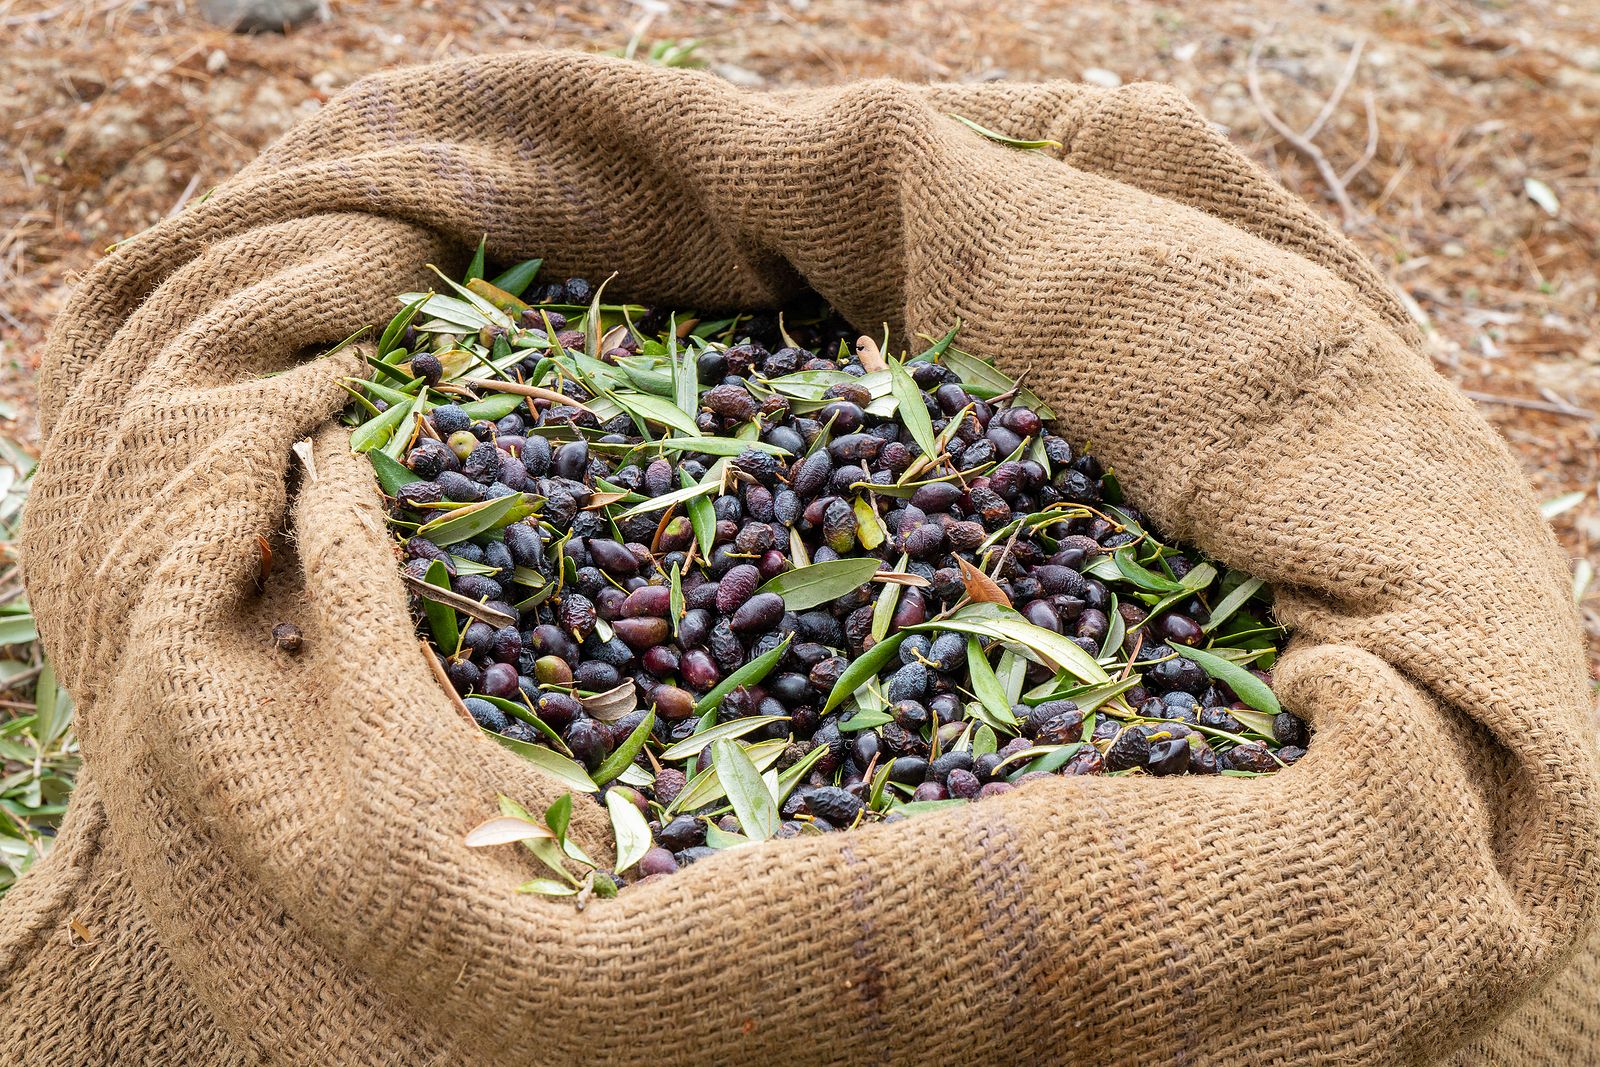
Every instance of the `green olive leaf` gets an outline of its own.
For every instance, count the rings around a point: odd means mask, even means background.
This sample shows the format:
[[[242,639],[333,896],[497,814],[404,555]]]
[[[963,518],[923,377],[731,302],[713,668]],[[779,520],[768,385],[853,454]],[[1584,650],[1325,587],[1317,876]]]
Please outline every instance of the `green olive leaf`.
[[[722,437],[686,436],[651,442],[651,446],[666,450],[694,452],[709,455],[732,457],[751,449],[779,456],[786,456],[790,454],[787,450],[760,440],[746,440]]]
[[[759,587],[758,593],[776,593],[782,596],[787,610],[798,612],[829,603],[862,587],[878,572],[880,561],[873,558],[846,558],[803,566],[777,575]]]
[[[388,441],[403,421],[411,412],[411,404],[392,404],[386,411],[356,428],[352,433],[350,443],[352,451],[364,453],[380,447]]]
[[[1272,715],[1278,715],[1283,709],[1270,687],[1247,669],[1214,653],[1194,648],[1182,648],[1179,655],[1196,663],[1212,678],[1225,684],[1246,704],[1259,711]]]
[[[937,436],[926,408],[923,392],[901,363],[891,358],[888,362],[888,372],[892,394],[897,402],[897,411],[900,419],[907,428],[925,456],[938,456]]]
[[[593,773],[593,782],[602,786],[613,780],[632,763],[648,739],[655,720],[655,713],[653,709],[648,711],[645,717],[601,764]]]
[[[526,398],[518,394],[506,392],[493,394],[487,397],[460,405],[462,409],[471,419],[495,421],[515,411],[522,406]]]
[[[459,632],[457,614],[451,606],[423,597],[422,604],[436,646],[447,655],[455,654],[459,643]],[[450,586],[447,568],[442,560],[432,560],[425,573],[425,580],[428,584],[447,590]]]
[[[1186,591],[1184,587],[1176,581],[1163,575],[1151,571],[1138,562],[1130,548],[1124,547],[1115,550],[1112,555],[1121,576],[1142,590],[1163,594]]]
[[[635,805],[615,790],[609,790],[604,796],[612,824],[616,851],[615,870],[620,873],[635,865],[653,845],[647,821]]]
[[[787,652],[794,637],[791,633],[775,648],[746,664],[726,677],[695,705],[693,714],[700,715],[719,707],[723,698],[740,686],[751,686],[760,682],[776,665]]]
[[[822,710],[824,715],[840,705],[871,679],[894,657],[909,631],[894,635],[876,644],[852,661],[831,690]]]
[[[509,524],[526,515],[518,515],[517,510],[528,506],[522,494],[511,494],[455,509],[436,519],[430,520],[418,529],[418,535],[439,545],[444,546],[467,540],[481,533]]]
[[[694,810],[721,799],[727,795],[718,775],[717,769],[714,765],[705,772],[690,781],[668,809],[668,813]],[[790,742],[785,737],[754,744],[743,750],[758,771],[764,771],[778,761]]]
[[[490,284],[515,297],[521,297],[535,278],[542,264],[542,259],[531,259],[519,263],[492,279]]]
[[[939,811],[967,805],[969,801],[957,798],[927,801],[916,801],[898,804],[891,808],[893,812],[910,817]]]
[[[368,457],[373,466],[378,483],[385,495],[392,497],[405,485],[422,480],[401,463],[379,450],[375,449],[367,452]]]
[[[972,691],[990,717],[1006,726],[1015,726],[1017,721],[1005,696],[1005,690],[989,663],[977,637],[969,634],[967,641],[968,661]]]
[[[613,516],[614,520],[618,521],[638,515],[660,511],[679,503],[684,503],[693,498],[714,494],[718,487],[717,482],[706,482],[681,488],[647,500]]]
[[[743,830],[755,842],[765,841],[777,832],[780,813],[759,771],[746,752],[737,742],[722,739],[714,744],[712,750],[713,765]]]
[[[838,729],[842,732],[855,732],[868,729],[875,729],[892,721],[894,717],[882,709],[870,708],[862,708],[838,723]]]
[[[699,401],[698,376],[698,361],[692,349],[680,355],[676,332],[676,314],[669,318],[668,341],[668,357],[672,370],[674,397],[679,408],[692,422],[698,413]]]
[[[480,727],[481,732],[504,747],[526,759],[548,775],[570,788],[589,793],[599,792],[599,788],[580,764],[544,746],[519,741]]]
[[[687,435],[699,435],[699,429],[693,418],[684,414],[673,402],[649,393],[631,393],[618,391],[611,398],[637,419],[678,430]]]
[[[483,278],[486,261],[486,233],[481,238],[474,255],[468,266],[463,278],[463,282],[470,282],[475,279]]]
[[[381,336],[376,352],[377,358],[381,360],[398,347],[399,341],[405,330],[413,323],[422,305],[434,294],[429,293],[408,304],[390,322]]]
[[[685,600],[682,588],[681,573],[681,567],[678,563],[674,563],[669,577],[669,607],[673,635],[677,635],[679,623],[685,612]]]
[[[1253,597],[1264,585],[1263,579],[1250,576],[1237,586],[1214,607],[1207,622],[1202,628],[1204,632],[1210,633],[1219,628]]]
[[[572,813],[573,801],[570,792],[558,798],[547,807],[544,818],[545,825],[549,827],[554,834],[558,842],[565,843]]]
[[[786,721],[788,716],[754,716],[733,720],[706,728],[670,746],[661,752],[657,758],[666,762],[689,759],[699,755],[703,750],[718,741],[736,739],[772,723]]]
[[[989,129],[966,117],[953,113],[949,113],[951,117],[987,139],[1006,146],[1023,150],[1035,150],[1051,147],[1059,148],[1063,147],[1061,142],[1049,139],[1025,140],[1013,138]]]

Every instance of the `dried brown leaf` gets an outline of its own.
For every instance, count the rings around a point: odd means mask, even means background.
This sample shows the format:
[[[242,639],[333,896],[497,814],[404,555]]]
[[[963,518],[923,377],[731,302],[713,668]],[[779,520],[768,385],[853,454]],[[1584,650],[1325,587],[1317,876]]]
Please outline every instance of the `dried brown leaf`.
[[[959,556],[956,557],[968,597],[975,602],[984,602],[1000,604],[1008,607],[1012,606],[1010,599],[989,575]]]

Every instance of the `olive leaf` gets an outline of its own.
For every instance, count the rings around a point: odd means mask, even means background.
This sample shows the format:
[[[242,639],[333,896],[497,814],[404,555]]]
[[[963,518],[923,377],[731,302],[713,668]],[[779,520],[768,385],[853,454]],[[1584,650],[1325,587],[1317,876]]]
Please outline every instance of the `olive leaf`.
[[[874,604],[870,633],[874,641],[882,641],[887,634],[889,625],[891,624],[901,596],[902,585],[898,582],[885,582]],[[895,571],[903,571],[909,560],[909,556],[903,553]]]
[[[741,667],[725,678],[702,698],[694,707],[694,714],[699,715],[719,707],[723,698],[740,686],[751,686],[760,682],[776,665],[786,653],[793,639],[793,633],[786,636],[778,646]]]
[[[1283,708],[1270,687],[1247,669],[1213,653],[1195,648],[1183,648],[1179,654],[1200,666],[1210,677],[1227,685],[1244,703],[1257,710],[1272,715],[1280,714]]]
[[[868,729],[875,729],[893,721],[893,716],[881,709],[863,708],[838,723],[838,729],[842,732],[855,732]]]
[[[672,632],[676,638],[678,631],[679,624],[685,612],[685,599],[682,587],[680,564],[674,562],[669,577],[669,609]]]
[[[492,279],[490,283],[496,288],[520,298],[535,278],[542,264],[542,260],[537,258],[524,261],[514,266]]]
[[[416,318],[423,304],[434,294],[429,293],[408,304],[390,322],[381,336],[376,351],[377,358],[381,360],[398,347],[400,338]]]
[[[753,843],[751,839],[743,834],[724,831],[714,823],[707,823],[706,830],[706,846],[718,850],[736,847]]]
[[[490,396],[460,405],[463,411],[472,419],[494,421],[517,410],[525,400],[524,396],[511,392],[499,392]]]
[[[604,785],[615,779],[627,768],[642,749],[649,737],[655,721],[655,713],[652,708],[647,715],[601,764],[594,772],[593,781],[598,785]]]
[[[406,467],[380,450],[375,449],[366,453],[374,469],[376,478],[383,492],[388,496],[392,497],[405,485],[422,480]]]
[[[1012,642],[1029,650],[1055,669],[1064,671],[1084,681],[1099,683],[1109,681],[1109,676],[1096,660],[1078,645],[1063,636],[1028,622],[1013,612],[1005,611],[1000,617],[985,617],[967,613],[965,609],[951,618],[910,627],[910,631],[933,632],[948,630]]]
[[[1110,657],[1123,645],[1127,630],[1126,620],[1119,609],[1121,600],[1116,592],[1110,592],[1106,612],[1108,620],[1107,632],[1099,647],[1099,656],[1103,659]]]
[[[584,710],[590,717],[609,724],[615,722],[636,710],[638,703],[638,690],[633,681],[629,680],[603,692],[578,698]]]
[[[423,597],[423,608],[437,647],[449,655],[455,651],[459,643],[458,619],[453,608],[433,598]],[[425,579],[428,584],[445,590],[449,590],[449,577],[444,561],[432,560],[426,570]]]
[[[792,765],[779,773],[777,787],[773,792],[774,801],[781,806],[787,797],[812,768],[828,751],[827,746],[820,745],[811,749]]]
[[[604,795],[613,828],[616,855],[615,870],[620,873],[635,865],[653,845],[647,822],[636,806],[615,790],[610,790]]]
[[[690,435],[698,435],[699,429],[694,420],[670,401],[650,393],[632,393],[616,392],[611,398],[636,418],[644,421],[666,426]]]
[[[432,579],[432,565],[430,565],[428,579],[418,579],[410,574],[402,572],[401,579],[403,584],[425,602],[424,606],[435,603],[466,614],[497,628],[514,625],[517,621],[515,617],[443,587]],[[443,568],[442,561],[435,560],[433,563]]]
[[[779,456],[786,456],[790,454],[787,450],[760,440],[746,440],[722,437],[686,436],[651,442],[651,446],[666,450],[694,452],[709,455],[733,457],[752,449]]]
[[[554,896],[567,896],[576,895],[579,891],[576,886],[570,885],[548,878],[537,878],[521,884],[516,891],[520,893]]]
[[[972,691],[990,717],[1007,726],[1015,726],[1017,721],[1006,698],[1004,688],[990,665],[977,637],[969,634],[967,641],[968,661]]]
[[[955,556],[967,596],[974,602],[999,604],[1009,608],[1013,604],[1008,596],[989,575],[959,555]]]
[[[481,732],[501,745],[532,763],[538,768],[568,787],[587,793],[598,792],[599,788],[580,764],[544,746],[519,741],[480,727]]]
[[[1027,662],[1024,658],[1007,648],[1000,657],[995,673],[1001,684],[1008,707],[1013,706],[1019,702],[1025,681]]]
[[[558,842],[565,844],[573,806],[571,793],[563,795],[549,805],[545,812],[544,821],[554,834]]]
[[[787,720],[787,716],[753,716],[733,720],[706,728],[670,746],[661,752],[658,759],[668,762],[693,758],[706,748],[718,741],[736,739],[770,724]]]
[[[1086,742],[1081,741],[1057,746],[1032,746],[1008,757],[999,766],[1006,767],[1025,760],[1029,761],[1007,775],[1008,780],[1014,781],[1026,774],[1042,771],[1050,774],[1060,769],[1077,752],[1085,747]]]
[[[400,294],[399,299],[402,304],[417,302],[421,313],[431,316],[449,326],[464,332],[476,333],[485,326],[501,325],[488,318],[468,301],[436,293],[411,292]],[[424,329],[433,324],[425,324]]]
[[[776,593],[782,596],[787,610],[798,612],[829,603],[862,587],[877,573],[881,561],[874,558],[845,558],[800,567],[775,576],[760,587],[757,593]]]
[[[550,828],[535,821],[509,816],[497,816],[481,823],[468,832],[464,840],[466,846],[476,848],[533,840],[537,838],[554,839],[558,835]]]
[[[527,505],[522,494],[510,494],[470,505],[454,510],[439,518],[431,520],[418,529],[418,535],[439,545],[444,546],[467,540],[481,533],[506,525],[524,516],[515,514],[516,510]]]
[[[825,715],[841,704],[878,673],[896,654],[900,645],[910,630],[894,635],[867,650],[850,663],[831,690],[822,710]]]
[[[617,364],[631,383],[637,388],[645,393],[669,399],[675,399],[675,382],[672,374],[656,369],[654,362],[647,357],[630,357],[625,359],[618,359]]]
[[[669,813],[695,810],[721,799],[727,795],[714,765],[704,773],[691,780],[668,808]],[[759,773],[777,762],[789,744],[788,739],[780,738],[751,745],[744,751]]]
[[[919,335],[932,342],[929,348],[910,358],[909,362],[918,361],[937,362],[940,356],[951,346],[961,326],[961,322],[958,318],[956,324],[945,334],[941,338],[934,340],[927,335]]]
[[[463,285],[456,282],[447,276],[434,265],[429,264],[429,269],[439,276],[447,285],[459,295],[463,301],[481,316],[485,325],[507,330],[512,329],[514,325],[509,316],[489,302]]]
[[[1215,566],[1208,562],[1203,562],[1192,567],[1179,581],[1180,586],[1187,592],[1192,594],[1206,589],[1217,578],[1217,572]]]
[[[618,521],[638,515],[659,511],[694,498],[712,494],[719,488],[716,482],[706,482],[675,490],[647,500],[613,516],[614,521]]]
[[[380,447],[387,442],[411,411],[410,405],[393,404],[386,411],[358,427],[351,435],[350,446],[353,452],[364,453]]]
[[[516,295],[499,288],[492,283],[480,277],[466,282],[467,288],[503,312],[520,317],[525,312],[531,310],[530,306]],[[509,334],[497,334],[496,345],[504,345],[509,348]]]
[[[1076,704],[1081,712],[1087,715],[1102,705],[1138,685],[1142,684],[1142,676],[1131,673],[1129,677],[1095,686],[1080,686],[1065,688],[1054,688],[1054,683],[1047,683],[1038,690],[1025,695],[1022,702],[1034,706],[1051,700],[1070,699]]]
[[[872,552],[887,539],[887,532],[875,508],[866,498],[858,497],[853,500],[852,508],[857,521],[856,537],[864,548]]]
[[[777,807],[760,773],[743,748],[733,741],[721,740],[714,744],[712,750],[713,765],[745,834],[757,842],[767,840],[777,831],[779,819]]]
[[[957,798],[952,799],[925,801],[916,801],[897,804],[891,809],[894,813],[910,817],[967,805],[968,801]]]
[[[714,506],[711,501],[702,495],[688,498],[685,504],[702,558],[710,559],[716,535],[716,520]],[[681,478],[688,485],[692,483],[687,473],[680,471]]]
[[[423,389],[406,409],[400,424],[388,441],[380,449],[391,458],[398,460],[400,456],[409,445],[415,433],[419,416],[426,408],[427,391]]]
[[[887,366],[892,394],[897,402],[897,413],[925,456],[938,456],[937,437],[925,404],[923,392],[901,363],[891,360]]]
[[[891,758],[874,773],[868,797],[867,804],[872,811],[881,811],[884,806],[884,796],[889,776],[896,759]]]
[[[1185,591],[1184,587],[1175,580],[1149,570],[1138,562],[1130,548],[1124,547],[1115,550],[1112,555],[1121,576],[1139,588],[1146,591],[1164,594]]]
[[[800,536],[800,528],[796,526],[789,526],[789,553],[790,561],[796,566],[811,566],[811,553],[805,548],[805,537]]]
[[[1012,138],[989,129],[966,117],[950,112],[950,116],[987,139],[1009,147],[1025,150],[1035,150],[1049,147],[1062,148],[1062,142],[1049,139],[1027,140]]]
[[[939,362],[956,373],[971,393],[975,386],[987,391],[991,396],[1003,394],[1016,388],[1015,400],[1017,404],[1031,408],[1044,419],[1054,419],[1054,413],[1035,393],[1024,387],[1019,387],[1016,381],[990,363],[951,345],[942,353]]]
[[[1240,708],[1229,708],[1229,713],[1252,732],[1274,741],[1276,737],[1274,726],[1275,716],[1264,712],[1257,711]]]
[[[1264,585],[1263,579],[1250,577],[1239,584],[1233,591],[1228,594],[1212,609],[1209,619],[1202,628],[1204,632],[1211,633],[1220,627],[1254,596]]]
[[[481,238],[474,255],[467,268],[462,280],[467,282],[484,277],[486,254],[486,233]]]
[[[676,314],[669,318],[668,343],[668,358],[671,366],[675,400],[680,410],[691,420],[695,419],[699,408],[698,362],[692,350],[680,355],[676,333]]]

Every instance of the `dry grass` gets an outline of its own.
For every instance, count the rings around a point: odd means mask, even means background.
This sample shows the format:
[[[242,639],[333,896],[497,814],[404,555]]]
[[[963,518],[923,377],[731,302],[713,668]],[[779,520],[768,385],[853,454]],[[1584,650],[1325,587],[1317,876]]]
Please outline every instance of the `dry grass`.
[[[1450,0],[1318,4],[1036,0],[1006,4],[1003,19],[993,3],[851,0],[658,3],[647,36],[706,39],[699,52],[716,71],[742,84],[785,85],[884,75],[918,80],[1052,77],[1173,82],[1244,149],[1329,213],[1394,280],[1428,332],[1440,368],[1476,396],[1519,454],[1542,496],[1585,495],[1554,521],[1572,554],[1600,561],[1600,420],[1600,342],[1596,341],[1600,187],[1600,9],[1594,2],[1497,4]],[[0,400],[18,406],[18,433],[29,434],[28,389],[46,325],[71,280],[108,245],[151,224],[218,182],[294,121],[360,75],[383,66],[531,46],[619,49],[639,27],[645,6],[623,3],[466,2],[455,4],[333,0],[333,19],[282,36],[240,37],[218,32],[167,3],[0,1],[0,241]],[[1343,78],[1347,84],[1307,147],[1294,144],[1262,116],[1264,103],[1292,135],[1311,127]],[[1252,97],[1247,75],[1251,50],[1257,51],[1259,95]],[[1600,640],[1600,612],[1591,594],[1587,623]]]

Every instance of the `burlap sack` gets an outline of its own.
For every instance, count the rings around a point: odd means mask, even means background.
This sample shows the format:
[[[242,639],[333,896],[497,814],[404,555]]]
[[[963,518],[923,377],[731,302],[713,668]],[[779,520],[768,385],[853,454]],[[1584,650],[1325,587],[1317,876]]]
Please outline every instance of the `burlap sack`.
[[[27,571],[46,641],[78,703],[87,771],[55,854],[16,888],[0,914],[0,1060],[8,1064],[547,1064],[1554,1063],[1595,1061],[1596,760],[1565,566],[1508,451],[1421,355],[1405,315],[1355,249],[1228,147],[1177,95],[1157,87],[859,85],[813,92],[749,95],[707,76],[567,54],[531,54],[435,66],[363,80],[212,195],[109,255],[82,284],[54,332],[42,387],[49,448],[27,517]],[[460,841],[503,791],[540,806],[558,790],[457,720],[417,650],[369,470],[329,425],[357,359],[308,355],[396,309],[391,293],[426,284],[425,262],[453,266],[484,230],[499,258],[546,255],[552,277],[621,271],[612,291],[648,301],[768,307],[812,285],[865,328],[887,320],[903,339],[963,319],[967,343],[1028,377],[1168,531],[1279,585],[1281,615],[1300,635],[1279,673],[1282,696],[1318,730],[1308,758],[1269,779],[1062,779],[909,823],[733,851],[589,909],[511,892],[534,868],[516,848],[469,852]],[[1058,138],[1061,151],[1020,152],[977,137],[951,111],[1017,136]],[[267,630],[288,619],[307,632],[298,660],[272,649]],[[591,807],[579,819],[587,848],[606,851],[604,818]],[[258,595],[258,534],[273,539],[272,574]],[[290,460],[293,443],[316,437],[311,470]]]

